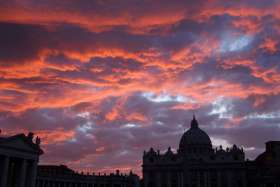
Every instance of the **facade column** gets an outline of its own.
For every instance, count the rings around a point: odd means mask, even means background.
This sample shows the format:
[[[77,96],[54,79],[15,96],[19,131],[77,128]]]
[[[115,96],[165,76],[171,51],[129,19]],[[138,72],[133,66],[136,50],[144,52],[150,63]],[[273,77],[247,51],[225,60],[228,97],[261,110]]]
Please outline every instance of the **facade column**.
[[[201,182],[200,178],[202,176],[200,176],[201,174],[198,169],[196,172],[197,174],[196,178],[197,176],[197,186],[200,187],[201,186]]]
[[[156,184],[157,182],[156,186],[158,187],[161,187],[161,180],[160,171],[158,171],[157,173],[157,177]]]
[[[37,176],[37,161],[32,161],[30,169],[30,175],[29,179],[26,180],[29,180],[29,186],[27,187],[35,187]]]
[[[207,187],[208,187],[208,173],[209,172],[205,171],[203,176],[204,178],[204,186]]]
[[[150,181],[149,176],[149,172],[144,172],[143,177],[144,175],[144,187],[148,187],[149,179]],[[98,185],[99,185],[99,184],[98,183]]]
[[[191,171],[189,170],[185,173],[184,180],[184,186],[187,185],[187,186],[191,186]]]
[[[184,172],[182,171],[180,175],[181,177],[181,187],[184,187],[185,186],[184,182],[185,184],[184,176]]]
[[[229,169],[228,173],[227,178],[228,187],[232,187],[232,181],[233,183],[232,178],[232,173]]]
[[[43,179],[39,181],[39,185],[40,187],[44,187],[44,179]]]
[[[243,187],[247,187],[246,173],[243,171],[242,172],[242,181],[243,185],[242,183]]]
[[[5,187],[7,186],[7,182],[9,169],[9,162],[10,160],[8,156],[5,156],[3,162],[2,176],[0,176],[1,177],[0,180],[0,187]]]
[[[171,178],[170,174],[171,174],[169,170],[167,173],[167,187],[171,187]]]
[[[181,184],[180,171],[178,171],[177,174],[177,181],[178,187],[179,187],[183,186]]]
[[[20,172],[19,176],[18,187],[25,187],[27,172],[27,161],[24,159],[22,159],[22,162],[20,168]]]
[[[184,174],[183,173],[185,172],[181,171],[179,173],[180,182],[180,186],[178,187],[184,187],[184,180],[183,182],[184,175],[183,177]]]
[[[221,172],[219,171],[217,171],[217,181],[218,187],[221,187]]]

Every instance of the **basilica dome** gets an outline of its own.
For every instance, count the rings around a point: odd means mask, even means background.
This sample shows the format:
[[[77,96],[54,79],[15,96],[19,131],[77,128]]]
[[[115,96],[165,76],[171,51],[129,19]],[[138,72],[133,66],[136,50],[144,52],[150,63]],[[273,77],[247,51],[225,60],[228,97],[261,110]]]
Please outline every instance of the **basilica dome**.
[[[182,137],[180,141],[179,148],[179,152],[184,153],[203,153],[203,154],[211,151],[212,149],[212,144],[210,139],[208,135],[204,131],[199,128],[198,123],[194,116],[191,122],[191,126],[190,129],[185,132]]]

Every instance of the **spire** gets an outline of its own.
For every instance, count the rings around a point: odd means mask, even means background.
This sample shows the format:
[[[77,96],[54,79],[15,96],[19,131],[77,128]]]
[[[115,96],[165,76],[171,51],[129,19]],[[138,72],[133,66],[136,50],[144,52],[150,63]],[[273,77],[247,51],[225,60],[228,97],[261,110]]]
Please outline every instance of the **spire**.
[[[191,128],[198,128],[198,123],[195,117],[195,115],[193,115],[193,118],[191,122]]]

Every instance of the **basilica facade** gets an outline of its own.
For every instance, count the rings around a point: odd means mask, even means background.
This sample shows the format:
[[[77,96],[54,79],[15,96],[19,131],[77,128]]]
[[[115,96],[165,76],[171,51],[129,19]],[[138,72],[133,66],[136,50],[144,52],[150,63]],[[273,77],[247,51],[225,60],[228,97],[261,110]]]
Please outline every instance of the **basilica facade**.
[[[267,142],[266,147],[266,151],[253,161],[245,160],[245,155],[243,149],[233,145],[232,147],[224,149],[220,146],[219,148],[213,148],[210,138],[199,126],[198,122],[194,117],[191,122],[190,127],[183,135],[179,144],[179,148],[175,154],[170,147],[164,154],[151,148],[147,153],[145,150],[143,157],[143,186],[146,187],[245,187],[250,186],[255,187],[280,187],[280,141],[275,141]]]

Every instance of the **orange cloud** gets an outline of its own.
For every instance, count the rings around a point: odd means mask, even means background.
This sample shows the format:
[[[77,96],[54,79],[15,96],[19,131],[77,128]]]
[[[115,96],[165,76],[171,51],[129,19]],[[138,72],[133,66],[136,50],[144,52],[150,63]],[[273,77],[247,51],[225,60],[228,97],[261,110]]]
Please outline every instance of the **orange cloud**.
[[[257,65],[254,61],[250,60],[236,60],[232,59],[234,60],[229,60],[222,63],[222,67],[228,69],[228,68],[232,68],[236,66],[243,66],[249,68],[251,71],[251,73],[254,77],[259,78],[266,82],[270,84],[276,84],[280,82],[280,76],[276,68],[273,67],[268,69],[265,69]]]
[[[260,48],[265,50],[272,54],[278,51],[277,45],[278,43],[278,41],[274,39],[270,38],[266,38],[264,42],[260,45]]]
[[[55,129],[57,130],[47,130],[37,131],[35,132],[36,136],[40,137],[42,140],[43,145],[52,144],[68,141],[74,138],[75,134],[75,131],[71,130]]]

